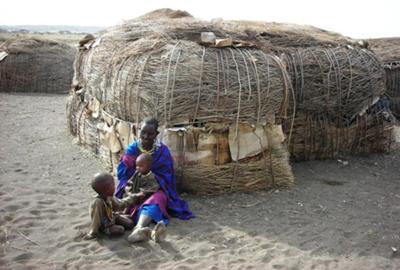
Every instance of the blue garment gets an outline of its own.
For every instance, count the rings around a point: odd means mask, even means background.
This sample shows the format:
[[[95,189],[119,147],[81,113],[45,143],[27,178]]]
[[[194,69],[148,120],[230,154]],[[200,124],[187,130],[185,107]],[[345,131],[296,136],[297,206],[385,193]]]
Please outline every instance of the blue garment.
[[[167,225],[169,224],[169,220],[163,214],[161,210],[158,206],[159,205],[144,205],[139,211],[137,216],[136,217],[135,223],[137,223],[139,217],[142,215],[150,216],[155,223],[157,223],[162,220],[166,226]]]
[[[176,177],[173,166],[173,159],[167,146],[161,143],[162,144],[157,145],[155,150],[151,153],[152,159],[152,163],[151,170],[168,199],[167,206],[167,210],[169,215],[185,220],[194,217],[193,213],[189,209],[188,205],[184,200],[180,199],[176,189]],[[117,174],[119,182],[116,193],[116,197],[121,198],[124,192],[124,189],[129,178],[132,177],[136,170],[136,157],[141,154],[138,141],[135,141],[129,145],[117,168]]]

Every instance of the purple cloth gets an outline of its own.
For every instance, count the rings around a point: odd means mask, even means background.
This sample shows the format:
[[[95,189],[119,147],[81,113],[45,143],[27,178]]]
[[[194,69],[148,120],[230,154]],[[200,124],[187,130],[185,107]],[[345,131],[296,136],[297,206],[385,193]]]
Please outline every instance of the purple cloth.
[[[135,215],[144,207],[142,206],[151,205],[157,205],[161,211],[163,215],[167,218],[171,217],[170,216],[167,210],[167,205],[168,199],[164,192],[160,190],[153,194],[146,200],[140,205],[134,207],[129,210],[130,215],[134,218],[134,221],[136,219]]]
[[[189,209],[188,204],[183,200],[179,196],[176,189],[176,177],[173,166],[173,161],[168,147],[163,144],[159,144],[151,154],[152,158],[152,163],[151,170],[167,198],[167,205],[166,209],[168,214],[173,217],[177,217],[185,220],[194,217],[193,213]],[[126,184],[129,178],[132,177],[136,170],[136,157],[141,154],[138,146],[139,142],[136,141],[129,145],[117,168],[117,175],[119,181],[115,197],[122,198]]]

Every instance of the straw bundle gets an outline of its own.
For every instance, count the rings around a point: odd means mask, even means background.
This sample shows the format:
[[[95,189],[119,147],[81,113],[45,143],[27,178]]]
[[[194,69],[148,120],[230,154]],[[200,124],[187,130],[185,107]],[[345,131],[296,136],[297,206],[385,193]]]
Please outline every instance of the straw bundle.
[[[286,103],[288,92],[288,79],[281,61],[277,57],[252,49],[218,48],[207,48],[195,43],[187,41],[172,41],[172,44],[161,42],[154,49],[147,52],[140,51],[144,48],[147,49],[153,44],[152,40],[131,44],[117,53],[114,40],[102,39],[101,44],[98,48],[98,53],[89,54],[90,62],[89,69],[82,72],[82,78],[87,78],[86,85],[87,92],[98,99],[107,113],[123,120],[136,123],[145,117],[151,115],[156,116],[163,125],[172,126],[178,124],[191,124],[204,121],[246,121],[258,123],[267,115],[275,115],[280,118],[285,114]],[[111,54],[117,55],[114,60]]]
[[[396,37],[392,38],[388,38],[372,39],[368,40],[370,47],[372,50],[383,63],[388,63],[398,61],[400,61],[400,38]]]
[[[234,191],[251,191],[263,189],[268,189],[280,187],[290,187],[294,182],[294,180],[288,160],[288,154],[285,148],[279,147],[280,148],[271,149],[252,159],[239,162],[233,162],[222,165],[185,165],[177,166],[177,175],[179,186],[182,190],[196,194],[219,194]]]
[[[314,117],[304,114],[298,114],[295,119],[290,143],[289,144],[289,151],[293,160],[307,160],[336,158],[348,155],[365,154],[376,152],[389,152],[392,141],[392,133],[393,123],[389,122],[381,115],[369,115],[357,116],[356,120],[349,125],[344,126],[340,123],[331,120],[323,116],[318,117]]]
[[[295,97],[291,99],[291,103],[295,104],[296,112],[307,114],[314,117],[322,115],[331,120],[339,120],[339,123],[347,124],[354,120],[357,114],[366,108],[372,105],[373,101],[385,91],[384,80],[384,74],[382,68],[382,63],[370,51],[363,49],[350,47],[324,48],[317,47],[306,49],[299,49],[294,52],[285,54],[285,57],[294,90]]]
[[[385,80],[381,62],[369,50],[347,46],[348,47],[326,48],[318,47],[294,50],[290,52],[286,52],[283,56],[287,64],[293,87],[293,94],[289,101],[289,110],[296,108],[288,113],[289,117],[285,121],[285,131],[289,139],[289,150],[293,159],[300,160],[334,158],[343,155],[387,151],[391,141],[390,124],[384,121],[380,115],[365,115],[361,117],[379,98],[385,90]]]
[[[72,65],[75,54],[75,49],[65,44],[49,40],[33,39],[19,39],[7,41],[0,46],[0,53],[5,57],[0,60],[0,91],[5,92],[35,92],[58,93],[67,93],[70,86],[73,73]]]
[[[220,194],[235,191],[250,191],[275,188],[280,187],[290,187],[294,182],[293,176],[289,165],[287,157],[275,157],[271,159],[269,157],[265,160],[255,161],[247,163],[241,163],[216,166],[195,166],[191,165],[177,168],[177,179],[180,189],[195,194]],[[264,171],[259,169],[264,167]],[[282,165],[286,163],[287,165]]]
[[[78,132],[79,123],[81,122],[81,118],[83,115],[87,104],[83,101],[81,96],[77,95],[73,94],[75,95],[69,95],[68,97],[66,109],[68,127],[72,135],[77,136]]]
[[[396,62],[393,62],[385,64],[384,67],[386,75],[386,84],[387,92],[386,92],[390,100],[390,108],[394,115],[399,119],[400,119],[400,61]]]
[[[371,48],[376,54],[379,59],[384,63],[384,67],[386,74],[386,82],[387,94],[390,100],[390,108],[395,116],[399,119],[400,117],[400,38],[382,38],[380,39],[370,39],[369,41]]]
[[[348,43],[354,41],[334,33],[330,33],[313,27],[271,23],[215,20],[210,22],[195,19],[185,12],[169,10],[158,10],[110,29],[97,39],[98,45],[89,50],[82,50],[76,59],[74,82],[76,89],[84,88],[92,96],[96,97],[108,113],[125,121],[136,122],[149,114],[155,116],[166,125],[184,124],[207,120],[250,121],[257,124],[266,115],[275,114],[278,118],[283,116],[288,88],[287,75],[281,61],[275,56],[275,52],[280,51],[284,48],[315,46],[330,47]],[[212,32],[219,38],[230,38],[234,46],[222,48],[215,48],[200,45],[202,32]]]

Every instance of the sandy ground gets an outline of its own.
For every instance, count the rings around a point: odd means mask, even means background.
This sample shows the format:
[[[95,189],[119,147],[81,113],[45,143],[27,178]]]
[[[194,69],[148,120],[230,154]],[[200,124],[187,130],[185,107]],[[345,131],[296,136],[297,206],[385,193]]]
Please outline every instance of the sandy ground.
[[[400,251],[393,253],[392,248],[400,248],[400,153],[346,159],[348,166],[335,160],[297,163],[293,165],[298,184],[293,189],[249,194],[235,194],[213,197],[182,195],[189,203],[197,218],[187,221],[173,219],[168,229],[168,237],[166,242],[159,244],[152,242],[133,245],[127,242],[126,237],[112,238],[104,237],[96,241],[85,241],[81,239],[89,224],[88,205],[93,193],[89,186],[91,176],[102,169],[101,164],[75,144],[66,129],[65,110],[66,96],[12,95],[0,94],[0,115],[2,122],[0,133],[0,269],[400,269]]]

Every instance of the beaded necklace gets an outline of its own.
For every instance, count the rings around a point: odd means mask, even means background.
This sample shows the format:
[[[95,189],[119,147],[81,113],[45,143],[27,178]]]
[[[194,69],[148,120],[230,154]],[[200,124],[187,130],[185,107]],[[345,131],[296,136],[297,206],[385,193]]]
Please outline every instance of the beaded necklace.
[[[139,140],[138,147],[141,153],[151,154],[155,151],[157,146],[156,147],[156,143],[153,143],[153,145],[151,149],[149,150],[145,150],[141,144],[141,143]]]

